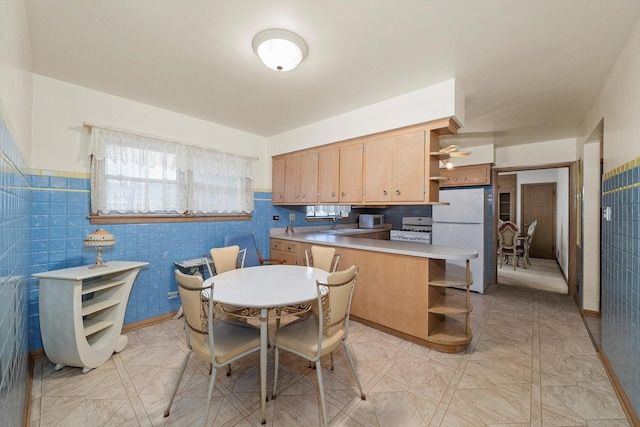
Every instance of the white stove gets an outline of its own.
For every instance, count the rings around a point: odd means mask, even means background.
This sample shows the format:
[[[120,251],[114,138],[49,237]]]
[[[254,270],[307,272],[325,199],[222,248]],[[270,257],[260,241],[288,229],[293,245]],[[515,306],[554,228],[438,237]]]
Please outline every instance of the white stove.
[[[431,244],[432,221],[432,217],[402,217],[402,230],[390,230],[390,240],[415,242],[427,244]]]

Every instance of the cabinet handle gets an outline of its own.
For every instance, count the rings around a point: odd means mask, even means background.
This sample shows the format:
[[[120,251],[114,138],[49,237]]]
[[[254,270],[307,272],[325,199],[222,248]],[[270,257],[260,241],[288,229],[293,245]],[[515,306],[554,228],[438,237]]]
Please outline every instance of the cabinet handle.
[[[466,175],[464,178],[463,176],[463,180],[467,180],[467,179]]]
[[[335,191],[334,193],[333,191],[331,194],[331,197],[335,197],[336,195]]]
[[[302,196],[303,200],[306,196],[304,193]]]
[[[400,190],[396,190],[396,195],[400,195],[401,194]]]
[[[299,198],[299,194],[298,196],[296,193],[295,198]]]
[[[383,190],[383,195],[387,195],[388,194],[386,190]]]
[[[343,191],[341,194],[342,197],[345,197],[346,195],[345,191],[344,193]]]

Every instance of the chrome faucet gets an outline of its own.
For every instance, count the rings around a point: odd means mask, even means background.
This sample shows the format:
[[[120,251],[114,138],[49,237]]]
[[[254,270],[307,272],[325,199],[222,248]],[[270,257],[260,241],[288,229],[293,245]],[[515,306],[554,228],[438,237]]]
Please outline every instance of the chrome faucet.
[[[334,230],[336,229],[336,224],[340,218],[341,217],[335,216],[333,217],[332,218],[332,224],[331,229]]]

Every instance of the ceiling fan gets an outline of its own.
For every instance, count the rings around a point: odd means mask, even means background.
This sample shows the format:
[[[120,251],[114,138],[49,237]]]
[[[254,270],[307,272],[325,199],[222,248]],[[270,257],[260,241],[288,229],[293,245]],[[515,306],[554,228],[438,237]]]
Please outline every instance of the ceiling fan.
[[[454,165],[449,159],[450,157],[467,156],[472,152],[466,151],[457,151],[461,148],[457,145],[450,145],[439,150],[439,153],[442,153],[443,155],[439,162],[439,168],[445,168],[449,170],[453,169]]]

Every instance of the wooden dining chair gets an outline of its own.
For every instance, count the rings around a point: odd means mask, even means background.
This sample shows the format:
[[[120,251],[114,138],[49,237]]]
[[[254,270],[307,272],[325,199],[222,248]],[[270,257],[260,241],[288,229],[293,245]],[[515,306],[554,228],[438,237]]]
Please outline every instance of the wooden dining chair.
[[[191,355],[195,355],[212,366],[204,415],[203,426],[207,425],[214,386],[218,368],[225,366],[260,349],[260,332],[258,328],[241,321],[229,319],[220,320],[214,323],[213,319],[214,315],[213,298],[208,297],[213,294],[213,286],[202,286],[202,277],[183,274],[178,270],[174,270],[184,313],[184,325],[186,344],[188,351],[184,359],[169,402],[164,412],[164,417],[169,417],[171,407]]]
[[[321,269],[328,272],[335,272],[338,266],[340,254],[336,254],[336,249],[332,247],[316,246],[311,246],[311,251],[305,249],[306,266],[309,266]]]
[[[361,399],[366,400],[350,351],[346,342],[348,333],[349,315],[352,297],[358,272],[358,267],[353,266],[348,269],[332,273],[327,277],[326,284],[316,281],[318,312],[290,323],[276,330],[274,340],[275,352],[274,357],[275,361],[274,380],[272,396],[275,400],[279,365],[279,350],[286,350],[314,363],[316,367],[324,426],[328,423],[326,409],[321,363],[321,357],[331,354],[331,370],[333,370],[333,352],[342,345],[359,389]]]
[[[520,258],[524,252],[522,248],[518,246],[518,240],[517,238],[519,230],[517,226],[512,222],[506,221],[498,227],[498,254],[500,261],[500,267],[501,269],[505,258],[512,256],[513,258],[513,269],[515,270]]]
[[[527,235],[520,238],[518,245],[519,249],[523,250],[524,255],[523,258],[523,263],[526,269],[526,265],[532,265],[529,258],[529,254],[530,248],[535,230],[537,225],[537,220],[533,220],[529,225],[527,229]]]

